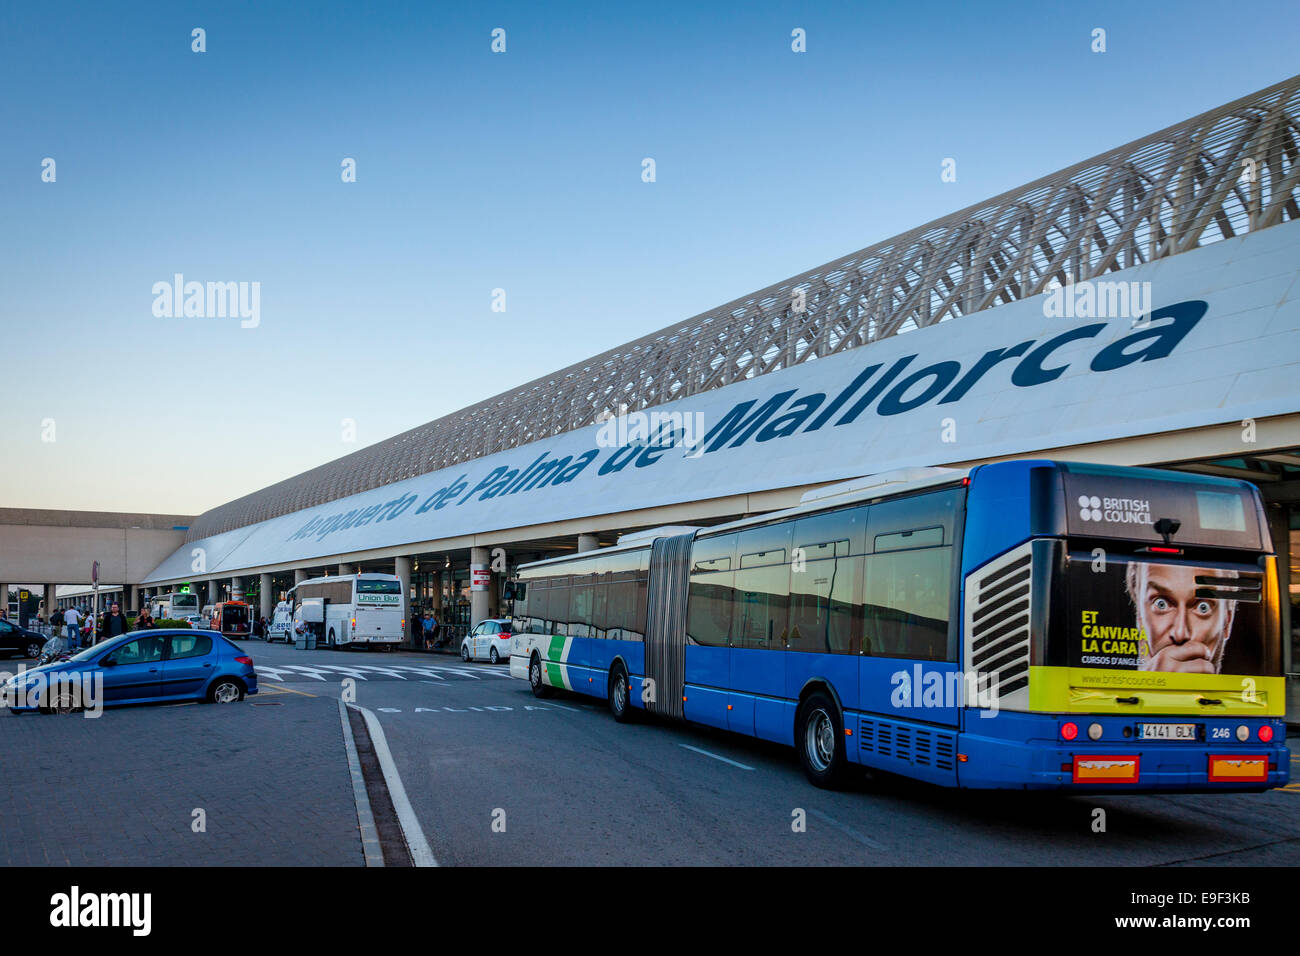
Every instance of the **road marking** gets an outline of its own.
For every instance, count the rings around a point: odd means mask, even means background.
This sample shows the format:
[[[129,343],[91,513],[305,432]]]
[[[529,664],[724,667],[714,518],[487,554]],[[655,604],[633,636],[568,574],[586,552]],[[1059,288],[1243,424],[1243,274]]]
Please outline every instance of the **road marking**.
[[[320,696],[283,686],[277,687],[266,687],[264,688],[259,686],[259,695],[266,694],[274,695],[279,694],[295,694],[306,697],[313,698]]]
[[[324,682],[333,682],[338,674],[366,680],[381,673],[399,681],[409,679],[398,671],[429,680],[445,681],[448,675],[469,679],[482,680],[482,674],[468,668],[425,665],[420,667],[401,665],[382,667],[374,665],[304,664],[279,664],[275,665],[257,665],[258,676],[269,680],[280,681],[308,678]],[[504,679],[510,679],[509,674],[488,670],[489,675]]]
[[[696,747],[684,744],[678,744],[683,748],[712,758],[744,770],[755,770],[752,767]]]
[[[390,751],[381,725],[376,715],[368,709],[354,704],[352,705],[365,719],[372,743],[412,859],[415,866],[438,866],[421,828],[417,817],[410,803]]]
[[[874,849],[885,849],[882,845],[854,829],[838,821],[826,814],[818,810],[809,808],[807,812],[859,842]]]

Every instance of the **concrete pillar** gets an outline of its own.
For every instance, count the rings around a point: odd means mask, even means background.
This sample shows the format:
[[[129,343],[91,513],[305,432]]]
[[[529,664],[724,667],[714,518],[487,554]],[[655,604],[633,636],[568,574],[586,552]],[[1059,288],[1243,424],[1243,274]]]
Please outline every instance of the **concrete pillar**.
[[[485,570],[489,568],[490,556],[489,549],[481,547],[471,548],[470,563],[471,593],[471,626],[476,625],[491,616],[490,607],[491,600],[490,589],[476,590],[474,581],[475,577],[475,571],[479,569]]]
[[[9,584],[0,583],[0,613],[0,617],[8,618],[10,605],[9,602]]]
[[[124,615],[129,608],[134,610],[140,606],[137,596],[138,588],[134,585],[127,584],[123,586],[123,604],[122,608]]]
[[[402,620],[404,621],[403,640],[409,642],[412,631],[410,624],[410,618],[411,558],[399,556],[395,558],[395,573],[401,583],[402,605]]]
[[[584,552],[598,549],[600,547],[598,535],[592,534],[580,534],[578,537],[578,552]]]
[[[259,578],[259,590],[260,600],[259,615],[269,620],[273,617],[274,609],[272,590],[273,586],[271,574],[262,573]]]
[[[232,577],[231,582],[231,601],[241,601],[243,598],[243,581],[242,577]]]
[[[432,574],[430,605],[435,617],[441,622],[442,617],[441,614],[443,606],[443,592],[445,585],[445,573],[441,571]]]
[[[50,618],[56,607],[56,585],[47,583],[44,587],[44,617],[47,624],[50,622]]]
[[[306,569],[294,569],[294,583],[295,587],[308,579],[308,573]]]
[[[357,573],[356,569],[356,565],[347,563],[339,563],[337,571],[337,575],[348,575]]]
[[[218,595],[217,582],[215,579],[210,579],[207,583],[207,604],[217,604],[219,599]]]

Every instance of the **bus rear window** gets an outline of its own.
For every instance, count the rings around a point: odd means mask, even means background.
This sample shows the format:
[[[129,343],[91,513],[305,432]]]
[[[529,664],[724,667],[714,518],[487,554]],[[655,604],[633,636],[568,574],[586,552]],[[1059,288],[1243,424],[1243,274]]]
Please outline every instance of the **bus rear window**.
[[[363,594],[390,594],[401,595],[401,585],[399,581],[366,580],[357,580],[357,592]]]
[[[1250,488],[1197,475],[1157,472],[1143,469],[1115,470],[1071,464],[1063,474],[1067,530],[1070,535],[1124,539],[1147,545],[1228,547],[1261,551],[1266,549],[1267,536],[1259,525],[1256,501]],[[1159,523],[1169,536],[1155,529]]]

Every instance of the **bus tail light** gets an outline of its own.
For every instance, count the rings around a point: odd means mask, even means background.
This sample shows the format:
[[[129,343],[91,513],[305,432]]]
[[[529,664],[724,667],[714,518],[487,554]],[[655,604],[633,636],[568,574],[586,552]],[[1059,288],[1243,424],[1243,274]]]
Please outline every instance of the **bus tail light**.
[[[351,627],[355,629],[357,625],[356,624],[356,618],[354,617],[352,618],[351,619]]]
[[[1078,726],[1073,722],[1067,722],[1060,727],[1060,734],[1062,738],[1067,741],[1072,741],[1076,739],[1078,735]]]
[[[1273,736],[1273,728],[1269,725],[1261,725],[1258,731],[1258,736],[1261,741],[1266,743],[1271,741]]]

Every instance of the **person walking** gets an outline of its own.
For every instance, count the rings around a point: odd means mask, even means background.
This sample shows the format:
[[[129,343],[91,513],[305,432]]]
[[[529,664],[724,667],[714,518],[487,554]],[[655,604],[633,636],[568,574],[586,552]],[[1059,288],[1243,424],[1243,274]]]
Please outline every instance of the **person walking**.
[[[69,653],[75,653],[79,648],[81,633],[81,616],[77,608],[74,606],[67,609],[64,613],[64,620],[67,634]]]
[[[438,645],[437,638],[440,626],[434,617],[431,610],[426,609],[423,616],[422,626],[424,631],[426,648],[433,651]]]
[[[110,606],[108,613],[104,616],[100,630],[99,642],[128,633],[129,629],[129,624],[125,615],[121,613],[120,606],[117,602],[113,602]]]

